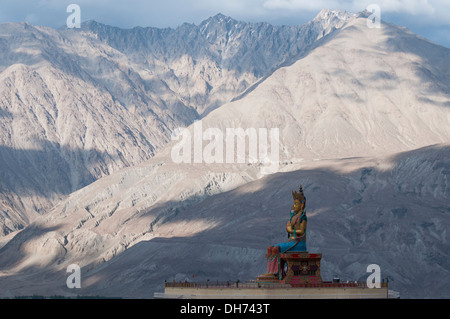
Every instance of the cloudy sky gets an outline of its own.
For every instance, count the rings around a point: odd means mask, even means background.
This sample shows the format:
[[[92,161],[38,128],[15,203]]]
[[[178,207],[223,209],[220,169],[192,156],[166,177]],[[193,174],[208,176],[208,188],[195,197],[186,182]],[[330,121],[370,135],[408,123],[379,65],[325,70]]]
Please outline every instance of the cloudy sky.
[[[79,5],[81,12],[81,21],[94,20],[102,23],[125,28],[130,28],[136,26],[175,27],[185,22],[198,24],[209,17],[219,13],[227,15],[239,20],[251,22],[259,22],[264,21],[274,24],[302,24],[315,17],[322,8],[346,10],[352,12],[360,12],[372,4],[378,5],[381,10],[381,18],[386,21],[405,26],[414,32],[423,36],[439,44],[450,48],[450,0],[296,0],[168,0],[162,1],[142,0],[15,0],[1,0],[0,23],[7,22],[27,22],[31,24],[58,27],[65,25],[67,17],[71,14],[66,12],[67,6],[72,3]]]

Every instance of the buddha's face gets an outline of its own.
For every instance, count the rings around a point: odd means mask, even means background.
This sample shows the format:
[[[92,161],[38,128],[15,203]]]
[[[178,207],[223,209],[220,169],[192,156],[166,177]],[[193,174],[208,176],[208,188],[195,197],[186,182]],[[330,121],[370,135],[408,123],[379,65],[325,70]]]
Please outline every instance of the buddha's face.
[[[294,200],[294,203],[292,207],[291,208],[293,211],[298,212],[301,210],[302,210],[303,206],[301,202],[299,201],[301,200]]]

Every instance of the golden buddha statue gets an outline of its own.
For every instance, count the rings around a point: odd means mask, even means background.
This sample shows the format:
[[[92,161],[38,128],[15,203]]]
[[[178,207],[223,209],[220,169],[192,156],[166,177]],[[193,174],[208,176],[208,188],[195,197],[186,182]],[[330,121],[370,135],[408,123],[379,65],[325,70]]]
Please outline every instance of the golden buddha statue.
[[[302,185],[300,185],[299,192],[293,191],[292,192],[294,203],[291,208],[290,219],[286,225],[286,230],[288,234],[288,242],[281,243],[269,247],[266,256],[268,259],[267,274],[265,275],[271,274],[275,275],[279,270],[279,257],[280,253],[293,252],[306,252],[306,232],[307,220],[305,207],[306,203],[306,198],[303,192]]]

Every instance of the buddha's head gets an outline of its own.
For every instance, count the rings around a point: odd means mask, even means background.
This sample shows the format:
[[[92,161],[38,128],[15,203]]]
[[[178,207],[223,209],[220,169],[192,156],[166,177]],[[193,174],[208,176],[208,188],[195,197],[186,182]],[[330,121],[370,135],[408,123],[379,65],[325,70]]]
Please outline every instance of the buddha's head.
[[[293,211],[297,212],[301,211],[304,205],[302,204],[300,200],[294,200],[294,203],[291,208]]]

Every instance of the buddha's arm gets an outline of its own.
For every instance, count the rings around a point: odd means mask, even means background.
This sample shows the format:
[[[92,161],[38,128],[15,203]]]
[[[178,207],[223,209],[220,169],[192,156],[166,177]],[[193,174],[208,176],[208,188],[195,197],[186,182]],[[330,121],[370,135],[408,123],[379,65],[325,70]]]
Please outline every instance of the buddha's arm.
[[[295,225],[293,225],[291,224],[293,223],[295,224],[295,220],[296,220],[301,212],[296,212],[294,216],[291,217],[290,221],[287,222],[286,227],[286,231],[291,234],[293,233]]]
[[[296,235],[299,236],[303,236],[305,234],[306,228],[306,220],[303,220],[300,224],[296,229]]]
[[[292,222],[287,222],[286,227],[286,231],[290,234],[294,233],[293,232],[293,229],[291,223]]]
[[[306,228],[306,220],[305,220],[296,227],[295,228],[296,237],[302,236],[305,234]],[[294,231],[294,229],[289,221],[286,226],[286,230],[288,233],[293,235]],[[296,239],[295,237],[294,239]]]

